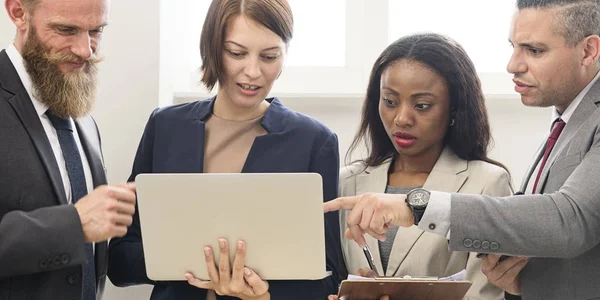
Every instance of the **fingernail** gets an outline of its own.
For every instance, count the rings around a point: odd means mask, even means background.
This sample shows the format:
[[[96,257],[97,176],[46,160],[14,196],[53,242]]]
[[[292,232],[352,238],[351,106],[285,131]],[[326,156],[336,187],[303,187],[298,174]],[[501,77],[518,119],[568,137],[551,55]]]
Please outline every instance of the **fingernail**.
[[[244,270],[245,275],[247,275],[247,276],[251,275],[251,270],[249,268],[245,267]]]
[[[219,245],[221,249],[225,248],[225,243],[226,243],[224,239],[219,239]]]
[[[244,242],[240,241],[238,241],[238,249],[243,250],[244,248]]]
[[[211,251],[210,247],[205,247],[204,250],[205,255],[208,256],[210,255]]]

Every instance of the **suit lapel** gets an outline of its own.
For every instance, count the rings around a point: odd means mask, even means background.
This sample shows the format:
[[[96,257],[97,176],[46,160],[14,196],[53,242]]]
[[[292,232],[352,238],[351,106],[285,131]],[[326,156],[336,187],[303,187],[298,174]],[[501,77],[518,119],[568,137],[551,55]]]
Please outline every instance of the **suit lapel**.
[[[597,81],[591,88],[584,97],[576,109],[563,130],[549,156],[539,180],[537,191],[537,193],[543,191],[548,176],[549,170],[558,156],[562,153],[565,148],[569,143],[577,131],[585,122],[588,118],[597,108],[594,101],[598,100],[600,93],[600,81]]]
[[[462,173],[467,170],[467,162],[457,157],[449,148],[445,148],[439,158],[429,175],[423,187],[428,190],[432,190],[444,192],[458,192],[466,181],[468,177]],[[415,244],[424,232],[414,225],[408,228],[400,227],[394,241],[390,255],[386,274],[396,274],[399,268]]]
[[[288,117],[291,112],[276,98],[268,98],[267,100],[270,104],[270,105],[261,121],[261,126],[267,131],[266,135],[256,137],[252,145],[242,169],[242,173],[268,171],[265,169],[268,165],[272,170],[272,165],[265,164],[261,158],[266,158],[265,153],[273,152],[273,149],[278,149],[278,145],[282,143],[286,143],[286,139],[283,138],[284,130],[287,124]]]
[[[80,140],[90,166],[93,179],[93,186],[95,187],[107,183],[105,171],[102,161],[102,156],[99,142],[100,140],[94,121],[90,116],[86,116],[75,121]]]
[[[2,78],[2,88],[15,96],[7,100],[21,121],[26,130],[27,130],[48,175],[59,204],[67,204],[67,200],[60,172],[53,152],[49,141],[36,111],[30,98],[5,50],[0,51],[0,78]]]
[[[460,159],[450,148],[446,147],[443,151],[427,179],[423,188],[430,190],[453,193],[459,191],[468,178],[465,174],[461,174],[466,171],[468,167],[467,161]]]
[[[387,185],[388,175],[388,170],[392,160],[388,160],[381,165],[376,167],[370,167],[366,170],[357,176],[356,185],[356,195],[360,195],[366,193],[371,193],[375,192],[380,193],[384,193]],[[378,240],[368,235],[365,235],[366,241],[373,255],[376,266],[380,273],[384,271],[381,261],[381,256],[379,248]],[[378,275],[384,275],[383,273]]]
[[[287,142],[282,136],[281,133],[269,133],[268,131],[266,135],[258,136],[255,139],[251,147],[242,169],[241,173],[253,173],[264,172],[268,170],[264,168],[272,169],[273,166],[264,163],[264,158],[268,158],[269,156],[265,156],[265,153],[269,153],[278,148],[278,144]]]
[[[38,115],[31,101],[24,88],[21,91],[8,101],[15,111],[29,134],[33,142],[42,161],[60,204],[68,204],[61,175],[54,154],[47,136],[42,125]]]
[[[179,122],[170,124],[172,132],[178,132],[171,138],[170,143],[166,147],[169,159],[168,166],[166,169],[170,173],[204,173],[203,165],[204,159],[204,148],[206,132],[205,122],[198,119],[186,119]]]
[[[169,123],[169,133],[162,131],[154,132],[167,142],[154,148],[156,157],[164,157],[165,159],[158,160],[153,163],[154,173],[204,173],[204,151],[206,132],[206,125],[205,121],[210,117],[216,97],[214,97],[206,101],[200,101],[193,104],[188,104],[193,106],[186,114],[177,116],[178,121]],[[153,121],[158,123],[158,120]]]

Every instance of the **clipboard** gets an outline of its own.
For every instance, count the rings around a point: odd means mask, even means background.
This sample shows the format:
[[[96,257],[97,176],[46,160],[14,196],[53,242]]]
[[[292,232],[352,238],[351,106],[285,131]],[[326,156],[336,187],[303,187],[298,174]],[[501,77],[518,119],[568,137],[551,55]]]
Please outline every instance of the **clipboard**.
[[[346,300],[378,300],[381,296],[388,295],[390,300],[461,300],[464,296],[472,284],[470,281],[454,281],[434,280],[412,279],[388,278],[378,278],[371,280],[345,280],[341,283],[338,294],[338,298]]]

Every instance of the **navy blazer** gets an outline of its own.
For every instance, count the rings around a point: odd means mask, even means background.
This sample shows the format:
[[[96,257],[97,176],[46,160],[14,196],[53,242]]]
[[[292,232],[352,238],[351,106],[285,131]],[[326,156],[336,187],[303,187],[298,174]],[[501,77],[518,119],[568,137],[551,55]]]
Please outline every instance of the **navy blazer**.
[[[283,106],[277,98],[267,99],[271,104],[260,123],[268,133],[255,139],[242,170],[243,173],[288,172],[318,172],[323,178],[323,193],[325,202],[338,196],[339,153],[337,136],[321,123],[309,117],[292,111]],[[203,168],[205,133],[205,120],[211,115],[215,98],[212,99],[156,109],[151,115],[147,124],[136,155],[130,180],[140,173],[203,173]],[[146,273],[138,211],[136,210],[133,223],[125,237],[112,239],[109,248],[109,262],[108,275],[112,283],[121,287],[140,284],[154,284],[151,300],[166,299],[205,299],[207,291],[191,286],[185,281],[154,282],[148,279]],[[335,294],[344,272],[339,269],[342,258],[340,243],[339,222],[337,214],[325,214],[326,262],[328,271],[332,271],[332,276],[316,281],[269,281],[271,299],[326,299],[328,294]],[[233,299],[228,297],[218,297],[218,299]],[[297,220],[299,227],[303,220]],[[281,213],[291,214],[283,210]]]

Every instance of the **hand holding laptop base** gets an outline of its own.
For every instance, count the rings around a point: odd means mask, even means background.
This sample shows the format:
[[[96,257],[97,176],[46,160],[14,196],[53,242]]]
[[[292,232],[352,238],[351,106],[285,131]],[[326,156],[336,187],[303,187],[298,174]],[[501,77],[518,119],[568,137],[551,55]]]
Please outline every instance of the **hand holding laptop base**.
[[[206,246],[204,250],[205,258],[210,281],[205,281],[195,278],[193,274],[189,273],[185,274],[189,284],[199,288],[215,290],[216,294],[232,296],[245,300],[266,300],[270,299],[269,286],[268,282],[264,281],[252,270],[245,266],[246,245],[244,241],[238,241],[233,265],[230,268],[229,255],[229,246],[226,239],[219,239],[220,255],[218,267],[215,263],[212,247]]]

